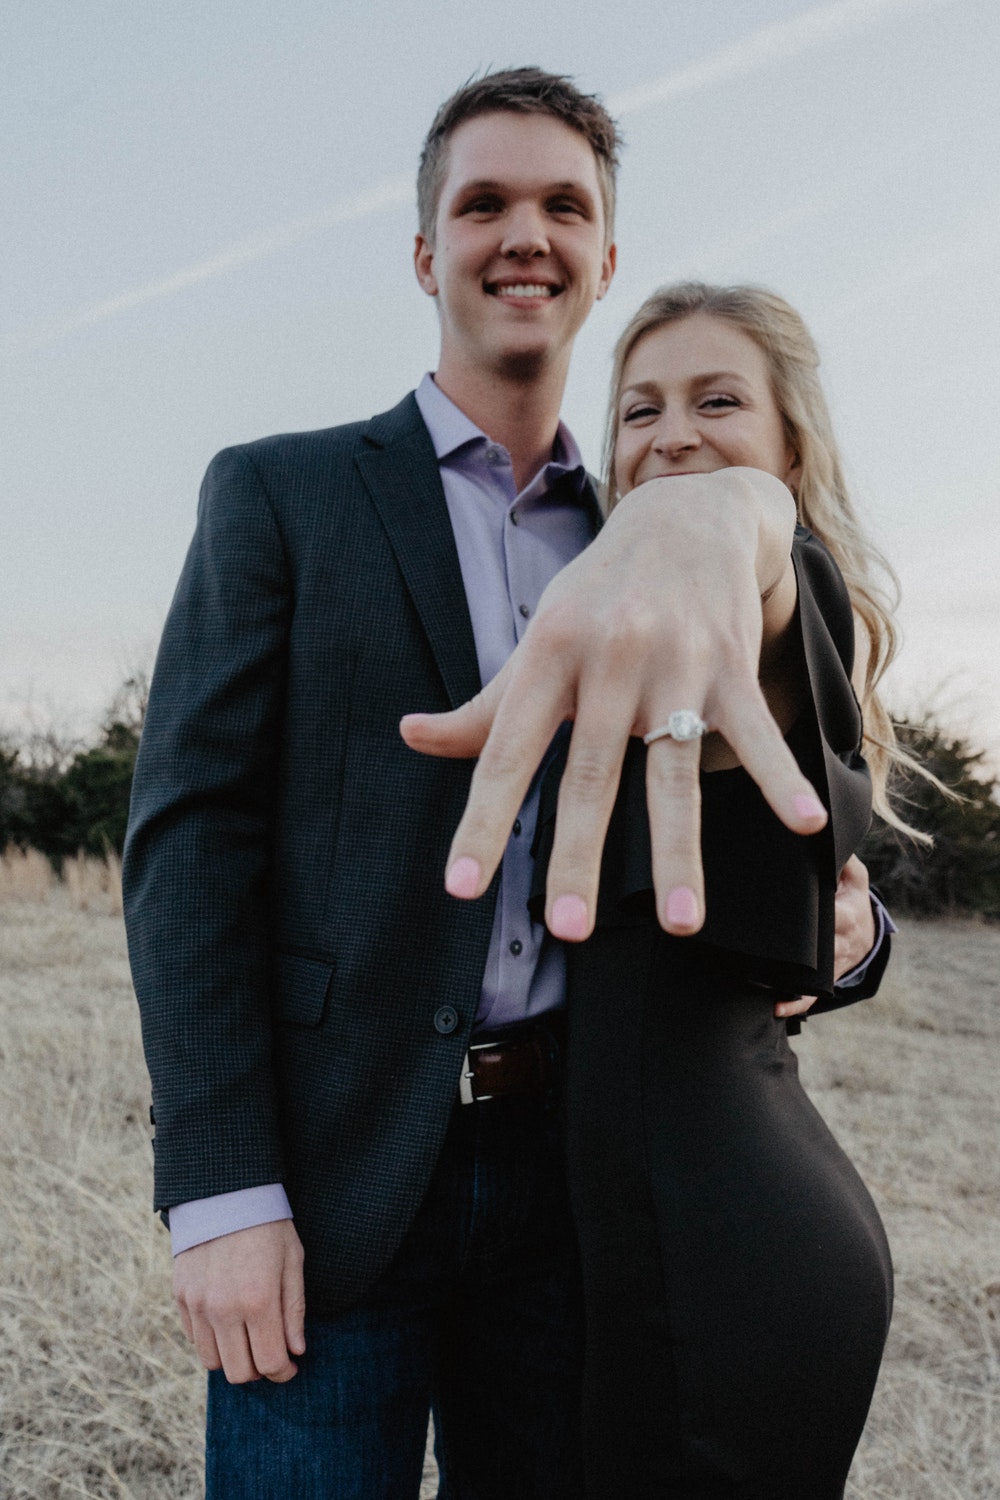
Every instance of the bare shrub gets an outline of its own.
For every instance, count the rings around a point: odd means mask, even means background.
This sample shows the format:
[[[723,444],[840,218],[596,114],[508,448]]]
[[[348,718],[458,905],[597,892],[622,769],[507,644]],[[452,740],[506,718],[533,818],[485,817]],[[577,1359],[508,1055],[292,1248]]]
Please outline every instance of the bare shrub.
[[[45,855],[33,849],[22,850],[12,844],[0,856],[0,900],[47,902],[54,880],[53,868]]]
[[[121,859],[110,847],[102,860],[79,851],[74,857],[63,860],[62,876],[72,908],[81,911],[95,910],[114,916],[122,915]]]

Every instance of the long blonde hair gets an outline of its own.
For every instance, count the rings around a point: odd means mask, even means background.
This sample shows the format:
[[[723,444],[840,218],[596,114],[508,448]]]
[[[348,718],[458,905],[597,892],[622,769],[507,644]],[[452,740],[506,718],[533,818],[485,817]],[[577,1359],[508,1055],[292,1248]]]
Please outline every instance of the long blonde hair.
[[[687,281],[658,289],[639,308],[616,344],[605,446],[606,495],[609,510],[619,499],[614,461],[618,410],[626,363],[637,343],[647,333],[700,312],[731,322],[753,339],[768,361],[773,392],[800,474],[795,490],[799,520],[825,543],[842,572],[854,610],[864,626],[868,647],[861,707],[864,720],[864,751],[872,772],[874,810],[890,825],[926,843],[929,839],[902,820],[889,803],[888,784],[893,767],[921,769],[897,743],[894,726],[877,689],[899,646],[893,615],[898,602],[898,582],[890,566],[863,531],[849,495],[825,397],[819,378],[819,354],[801,316],[782,298],[764,288],[749,285],[717,286]]]

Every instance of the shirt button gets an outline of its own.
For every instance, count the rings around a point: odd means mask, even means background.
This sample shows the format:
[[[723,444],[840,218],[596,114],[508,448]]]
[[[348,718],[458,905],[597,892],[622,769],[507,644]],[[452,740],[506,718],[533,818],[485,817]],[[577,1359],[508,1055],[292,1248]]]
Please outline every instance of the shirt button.
[[[515,836],[519,836],[522,831],[522,825],[520,819],[516,819],[513,825],[512,831]]]
[[[523,945],[521,941],[517,939],[515,939],[510,942],[509,948],[511,953],[515,956],[519,956],[523,950]]]
[[[522,603],[519,607],[519,612],[522,617],[526,619],[530,617],[530,610],[528,606]]]
[[[486,447],[486,458],[488,463],[492,466],[500,466],[505,462],[503,450],[495,445],[491,444]]]
[[[442,1035],[448,1035],[454,1032],[459,1024],[459,1017],[455,1008],[449,1005],[443,1005],[436,1011],[433,1019],[436,1031]]]

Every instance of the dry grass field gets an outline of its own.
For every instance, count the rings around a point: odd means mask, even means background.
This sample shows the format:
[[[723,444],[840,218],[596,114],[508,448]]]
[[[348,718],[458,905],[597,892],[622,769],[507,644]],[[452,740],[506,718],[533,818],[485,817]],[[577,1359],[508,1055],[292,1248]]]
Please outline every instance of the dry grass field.
[[[43,868],[0,864],[0,1495],[5,1500],[67,1500],[73,1496],[189,1500],[200,1495],[202,1378],[177,1326],[169,1298],[168,1238],[149,1211],[150,1163],[147,1090],[112,873],[78,867],[70,884],[51,884]],[[814,1097],[857,1162],[884,1214],[898,1270],[897,1305],[888,1358],[848,1493],[852,1500],[980,1500],[1000,1494],[1000,1237],[997,1233],[1000,1130],[995,1044],[1000,1027],[1000,929],[960,924],[924,924],[904,929],[884,998],[811,1023],[797,1046]]]

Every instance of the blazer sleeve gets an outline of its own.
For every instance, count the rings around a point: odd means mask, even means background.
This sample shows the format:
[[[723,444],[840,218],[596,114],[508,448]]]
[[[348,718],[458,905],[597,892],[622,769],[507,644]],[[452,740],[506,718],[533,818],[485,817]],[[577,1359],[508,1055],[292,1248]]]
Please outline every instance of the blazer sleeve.
[[[795,623],[808,692],[805,708],[786,740],[831,814],[825,830],[808,839],[786,830],[743,768],[702,774],[702,850],[706,890],[706,922],[696,938],[676,940],[695,947],[706,964],[788,993],[816,993],[833,1004],[834,898],[840,869],[866,833],[871,815],[871,781],[861,753],[861,715],[850,681],[854,649],[853,615],[843,578],[822,542],[799,526],[792,547],[799,591]],[[630,742],[605,847],[597,915],[598,924],[656,921],[645,785],[645,746],[637,738]],[[537,916],[543,908],[545,877],[553,836],[558,783],[565,755],[552,765],[543,784],[536,845],[536,872],[531,907]]]
[[[196,530],[167,620],[154,674],[135,775],[123,869],[125,913],[129,950],[153,1092],[156,1207],[283,1180],[284,1171],[276,1119],[271,1063],[267,896],[291,595],[290,576],[279,526],[250,454],[235,448],[216,456],[202,486]]]

